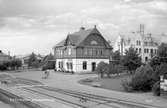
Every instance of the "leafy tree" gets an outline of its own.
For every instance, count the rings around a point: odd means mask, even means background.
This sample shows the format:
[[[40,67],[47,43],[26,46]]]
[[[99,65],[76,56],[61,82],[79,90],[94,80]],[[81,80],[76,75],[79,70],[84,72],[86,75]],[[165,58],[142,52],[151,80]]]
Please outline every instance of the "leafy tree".
[[[107,73],[108,69],[108,64],[104,62],[100,62],[97,67],[96,70],[96,72],[101,76],[99,77],[103,78],[105,73]]]
[[[158,49],[157,53],[158,57],[167,57],[167,44],[166,43],[162,43],[158,48]]]
[[[115,51],[114,53],[113,51],[112,58],[115,62],[116,61],[117,64],[119,64],[121,57],[120,52],[119,51]]]
[[[133,71],[134,71],[139,67],[141,66],[141,57],[139,57],[139,55],[135,49],[131,47],[130,46],[129,50],[126,50],[125,55],[121,60],[121,62],[126,68],[127,66],[127,68],[130,72],[131,74],[132,72]]]
[[[21,60],[17,59],[15,59],[14,63],[15,61],[15,66],[17,69],[22,66],[22,64]]]
[[[36,56],[32,51],[32,55],[31,53],[30,57],[28,61],[28,65],[29,67],[33,67],[35,63],[36,66],[37,62],[37,57]]]
[[[160,75],[160,72],[162,75],[162,72],[165,72],[165,68],[164,71],[160,71],[164,68],[164,64],[165,66],[167,62],[167,44],[163,43],[158,47],[157,56],[152,58],[149,63],[150,64],[157,75]]]
[[[9,67],[13,70],[17,69],[22,66],[22,64],[21,60],[17,59],[13,59],[13,60],[5,62],[2,64],[1,65],[2,69],[6,70],[10,68]]]
[[[160,66],[161,62],[159,57],[153,57],[150,61],[149,63],[151,67],[152,67],[154,71],[156,70],[157,66]]]
[[[153,72],[153,77],[155,81],[159,81],[160,77],[160,75],[167,75],[167,63],[162,63],[160,64],[162,65],[158,66],[157,67],[154,73]]]

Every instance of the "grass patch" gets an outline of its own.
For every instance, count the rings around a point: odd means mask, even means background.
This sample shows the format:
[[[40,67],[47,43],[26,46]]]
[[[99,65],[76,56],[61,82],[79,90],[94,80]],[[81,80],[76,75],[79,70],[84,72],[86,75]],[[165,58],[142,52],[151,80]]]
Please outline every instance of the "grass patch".
[[[79,81],[80,84],[88,85],[90,86],[94,86],[92,85],[96,83],[100,84],[100,87],[106,89],[112,90],[125,92],[124,88],[122,86],[122,81],[125,80],[129,80],[131,77],[131,75],[127,74],[125,75],[124,73],[123,75],[111,76],[111,78],[106,78],[108,77],[102,78],[94,77],[93,79],[92,77],[90,78],[84,79]]]

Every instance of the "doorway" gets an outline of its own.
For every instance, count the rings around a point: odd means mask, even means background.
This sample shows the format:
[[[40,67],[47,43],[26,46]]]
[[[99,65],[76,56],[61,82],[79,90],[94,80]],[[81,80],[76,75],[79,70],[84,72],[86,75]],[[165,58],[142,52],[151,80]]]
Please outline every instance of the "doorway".
[[[96,69],[96,62],[92,62],[92,71],[95,71]]]

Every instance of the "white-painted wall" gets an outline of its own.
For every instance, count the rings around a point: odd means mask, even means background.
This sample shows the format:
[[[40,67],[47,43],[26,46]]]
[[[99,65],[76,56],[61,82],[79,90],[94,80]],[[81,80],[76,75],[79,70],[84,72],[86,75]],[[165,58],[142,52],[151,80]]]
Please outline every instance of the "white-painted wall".
[[[61,61],[63,61],[63,65],[65,66],[63,66],[65,70],[72,71],[67,69],[67,64],[66,66],[67,62],[72,62],[73,66],[73,71],[77,73],[87,72],[91,72],[92,70],[92,62],[95,62],[96,64],[96,68],[98,64],[103,61],[103,62],[108,63],[109,63],[109,59],[57,59],[56,62],[56,69],[59,69],[59,64],[57,64]],[[83,70],[83,62],[86,61],[87,63],[87,69],[85,70]]]

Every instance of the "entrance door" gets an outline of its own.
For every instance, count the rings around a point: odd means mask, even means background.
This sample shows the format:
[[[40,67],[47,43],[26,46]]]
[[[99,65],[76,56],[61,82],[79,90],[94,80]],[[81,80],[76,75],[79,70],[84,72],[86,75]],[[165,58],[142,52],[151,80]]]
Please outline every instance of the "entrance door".
[[[92,62],[92,71],[95,71],[96,67],[96,63],[94,62]]]

